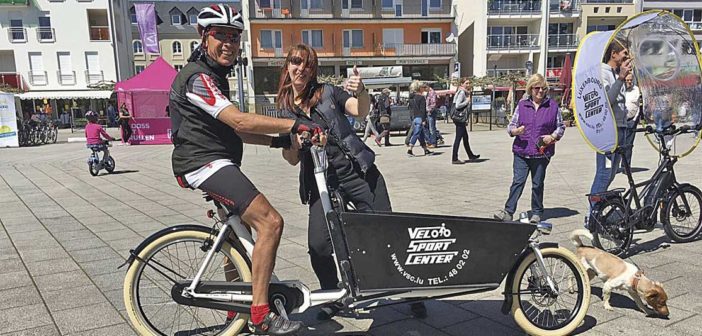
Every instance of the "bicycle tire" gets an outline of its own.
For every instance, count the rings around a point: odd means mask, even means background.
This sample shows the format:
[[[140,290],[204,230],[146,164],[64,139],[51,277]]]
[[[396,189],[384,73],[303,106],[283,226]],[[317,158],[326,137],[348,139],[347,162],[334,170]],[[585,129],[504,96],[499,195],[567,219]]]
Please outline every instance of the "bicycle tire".
[[[145,309],[153,305],[147,301],[154,298],[140,295],[141,291],[147,292],[152,295],[160,289],[162,294],[171,301],[163,304],[176,309],[176,313],[180,307],[184,307],[173,302],[170,296],[170,287],[160,288],[156,281],[143,276],[145,270],[150,270],[156,275],[159,275],[144,263],[151,261],[158,253],[167,249],[176,244],[186,242],[192,242],[194,249],[187,254],[188,260],[196,260],[198,266],[204,258],[205,252],[199,248],[207,240],[216,238],[210,233],[192,230],[169,232],[158,238],[144,248],[128,269],[124,281],[123,294],[125,305],[131,324],[140,335],[165,335],[180,334],[174,330],[162,330],[155,326],[154,316],[147,316]],[[206,308],[188,307],[197,312],[194,316],[207,318],[211,316],[216,320],[223,320],[222,330],[215,334],[224,336],[237,335],[246,325],[249,318],[247,314],[238,314],[227,324],[226,319],[226,312],[218,310],[210,310]],[[212,260],[211,266],[226,257],[231,260],[242,281],[251,282],[251,271],[242,254],[234,247],[227,242],[224,242],[219,252]],[[204,328],[197,326],[196,331],[209,332],[208,335],[213,335],[212,330],[215,326]],[[192,279],[197,271],[197,266],[193,269],[185,269],[193,274],[185,274],[183,278]],[[147,287],[141,288],[142,282],[150,281],[154,286],[154,291]],[[201,254],[202,258],[191,258],[190,252]],[[170,314],[168,310],[163,313],[168,316],[180,317],[180,314]],[[167,323],[166,327],[170,326],[174,329],[182,325]],[[209,280],[204,278],[211,271],[206,271],[203,276],[203,280]],[[205,315],[197,314],[202,310],[207,310]],[[179,268],[179,272],[183,272],[183,268]],[[219,269],[214,265],[213,270]],[[192,323],[188,325],[192,330]],[[180,251],[175,255],[180,256]],[[160,261],[165,262],[166,258]],[[159,313],[158,309],[154,314]],[[187,335],[191,335],[189,330]]]
[[[620,256],[624,254],[630,246],[633,239],[634,226],[629,225],[627,213],[625,206],[619,199],[608,199],[599,202],[594,206],[590,220],[590,231],[593,236],[593,246],[610,253]]]
[[[99,163],[97,158],[92,158],[91,156],[91,159],[89,163],[88,164],[89,171],[92,176],[97,176],[99,173],[100,168],[99,167]]]
[[[512,303],[511,311],[517,325],[530,335],[553,336],[568,335],[582,323],[589,309],[591,290],[588,277],[585,270],[572,252],[562,247],[552,247],[541,250],[547,269],[554,274],[561,274],[561,278],[552,277],[558,292],[555,299],[543,277],[534,276],[532,270],[539,270],[535,253],[529,254],[519,265],[515,274],[515,279],[511,286],[512,293],[517,293]],[[564,315],[563,321],[553,326],[544,326],[539,321],[542,315],[541,321],[558,321],[558,311],[554,314],[551,309],[558,304],[554,301],[560,297],[575,294],[574,310]],[[565,266],[564,271],[560,273],[553,269],[553,262],[558,262]],[[537,300],[537,304],[528,306],[524,299],[530,298]],[[539,312],[537,305],[543,307],[544,302],[550,303],[547,308]],[[528,270],[531,275],[526,278],[526,289],[522,288]],[[531,314],[536,309],[537,315]],[[525,290],[532,293],[524,293]],[[562,308],[566,306],[557,305]]]
[[[116,167],[116,164],[112,156],[109,156],[105,163],[105,168],[108,173],[111,174],[113,173]]]
[[[702,193],[698,188],[688,184],[683,184],[677,189],[672,189],[671,193],[666,202],[661,213],[661,221],[667,236],[677,242],[684,243],[694,241],[699,236],[702,229]],[[692,229],[684,233],[679,232],[676,228],[680,227],[680,225],[675,225],[688,218],[692,218],[692,223],[697,223]],[[685,197],[688,203],[688,209],[684,204],[679,204],[676,200],[681,196],[680,193],[684,195],[689,193],[692,197]],[[697,215],[693,214],[696,207]]]

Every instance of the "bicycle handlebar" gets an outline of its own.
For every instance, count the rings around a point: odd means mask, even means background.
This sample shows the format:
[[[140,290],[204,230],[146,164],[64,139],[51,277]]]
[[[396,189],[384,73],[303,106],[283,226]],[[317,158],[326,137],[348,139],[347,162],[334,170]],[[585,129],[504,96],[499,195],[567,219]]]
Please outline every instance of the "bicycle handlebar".
[[[678,128],[674,125],[671,125],[661,130],[654,129],[652,126],[648,125],[645,127],[636,129],[635,132],[644,132],[647,134],[652,134],[654,133],[666,136],[688,133],[691,131],[695,131],[700,130],[701,125],[697,125],[696,127],[691,127],[688,125],[683,125]]]

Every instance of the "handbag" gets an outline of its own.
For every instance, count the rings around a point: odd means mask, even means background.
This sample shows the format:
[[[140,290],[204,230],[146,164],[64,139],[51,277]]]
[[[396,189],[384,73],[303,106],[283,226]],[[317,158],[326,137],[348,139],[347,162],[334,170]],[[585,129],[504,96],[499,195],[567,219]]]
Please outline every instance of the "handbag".
[[[453,122],[456,123],[466,123],[468,119],[468,106],[466,106],[460,109],[457,109],[455,103],[452,107],[452,108],[450,116]]]

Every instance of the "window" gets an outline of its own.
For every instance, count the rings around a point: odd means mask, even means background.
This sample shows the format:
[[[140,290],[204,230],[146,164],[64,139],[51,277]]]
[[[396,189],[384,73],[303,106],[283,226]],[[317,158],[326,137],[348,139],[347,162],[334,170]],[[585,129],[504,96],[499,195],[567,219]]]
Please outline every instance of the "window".
[[[189,24],[192,25],[196,25],[197,23],[197,15],[195,14],[190,14],[189,17]]]
[[[21,19],[12,19],[11,18],[10,23],[11,41],[26,41],[25,31],[23,25],[23,23]]]
[[[403,29],[383,29],[383,46],[386,48],[395,48],[399,45],[401,45],[404,43],[404,39],[403,34],[404,34]]]
[[[430,0],[429,3],[429,7],[433,9],[440,9],[442,6],[442,1],[440,0]]]
[[[363,30],[343,30],[343,48],[363,48]]]
[[[322,0],[309,0],[309,3],[310,9],[322,9]]]
[[[181,15],[171,15],[171,24],[174,25],[181,25]]]
[[[72,68],[72,64],[70,54],[69,52],[57,52],[57,55],[59,67],[59,80],[60,84],[75,84],[75,79],[74,74]]]
[[[381,4],[383,9],[390,9],[394,8],[394,0],[382,0],[382,4]]]
[[[259,0],[259,4],[260,8],[272,8],[271,4],[271,0]]]
[[[314,48],[323,48],[323,37],[322,30],[302,30],[302,42]]]
[[[182,46],[180,42],[178,41],[174,41],[172,44],[172,50],[173,54],[182,54]]]
[[[261,48],[266,48],[270,49],[275,48],[282,48],[282,32],[278,30],[260,30],[260,38]]]
[[[136,54],[143,54],[143,46],[141,41],[140,40],[137,40],[133,41],[133,53]]]
[[[38,21],[39,27],[38,26],[39,40],[42,41],[54,40],[53,34],[53,31],[51,27],[51,21],[49,16],[44,16],[42,17],[38,17]]]
[[[421,32],[421,43],[424,44],[440,44],[442,43],[441,38],[441,30],[439,29],[426,29]]]
[[[588,25],[587,28],[587,33],[589,33],[595,31],[607,31],[614,30],[616,26],[614,25]]]
[[[254,90],[255,94],[259,95],[266,94],[276,94],[278,90],[278,83],[280,75],[280,67],[257,67],[259,66],[253,68],[254,80]]]
[[[29,52],[30,70],[30,85],[44,85],[48,84],[46,73],[44,69],[42,53],[40,52]]]
[[[141,65],[140,65],[135,65],[135,74],[138,74],[142,72],[143,70],[144,72],[145,66]]]
[[[182,12],[177,8],[172,8],[169,12],[171,23],[171,25],[182,25],[184,20],[184,16]]]
[[[192,41],[190,44],[190,51],[192,52],[199,46],[199,42],[197,41]]]
[[[363,0],[351,0],[351,9],[363,9]]]
[[[133,24],[137,24],[137,17],[136,12],[134,7],[131,7],[129,11],[130,17],[130,22]]]

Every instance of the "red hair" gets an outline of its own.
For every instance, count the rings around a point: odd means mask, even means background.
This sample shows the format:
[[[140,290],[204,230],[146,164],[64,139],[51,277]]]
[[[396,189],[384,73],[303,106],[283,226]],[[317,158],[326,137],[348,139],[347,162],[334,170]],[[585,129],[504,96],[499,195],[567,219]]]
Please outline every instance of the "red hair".
[[[302,104],[311,107],[317,104],[323,91],[322,86],[318,85],[317,79],[318,67],[318,58],[314,49],[304,44],[299,44],[290,48],[284,64],[282,68],[279,84],[277,99],[277,108],[283,110],[294,111],[295,103],[295,99],[300,98]],[[302,58],[306,69],[311,72],[312,77],[297,97],[294,96],[292,80],[288,72],[288,67],[293,56],[298,56]]]

